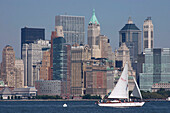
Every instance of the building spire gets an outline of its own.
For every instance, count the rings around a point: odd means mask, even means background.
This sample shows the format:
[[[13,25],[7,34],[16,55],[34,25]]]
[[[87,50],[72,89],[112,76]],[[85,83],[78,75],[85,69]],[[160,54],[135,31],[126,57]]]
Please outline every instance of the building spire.
[[[99,23],[95,15],[95,9],[93,9],[93,14],[90,20],[89,24],[99,24]]]
[[[133,22],[130,16],[128,19],[128,24],[133,24]]]

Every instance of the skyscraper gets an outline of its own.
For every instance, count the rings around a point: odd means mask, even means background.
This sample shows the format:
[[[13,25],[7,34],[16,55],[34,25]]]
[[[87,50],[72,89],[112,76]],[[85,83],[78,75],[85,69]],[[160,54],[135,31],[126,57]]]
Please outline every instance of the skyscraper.
[[[58,37],[53,39],[53,74],[52,79],[55,80],[60,80],[61,82],[61,96],[64,98],[69,98],[69,97],[71,93],[71,45],[67,44],[66,45],[66,41],[65,38],[61,37]]]
[[[85,31],[84,28],[85,17],[83,16],[77,16],[63,15],[59,15],[55,17],[55,26],[63,26],[63,29],[64,37],[66,41],[66,43],[70,44],[72,45],[76,43],[80,44],[84,44]]]
[[[143,50],[144,52],[145,48],[153,48],[154,44],[153,30],[153,26],[152,22],[151,17],[146,17],[148,18],[144,21],[143,28]]]
[[[95,15],[95,11],[93,8],[93,14],[88,25],[88,44],[92,49],[92,45],[96,45],[96,37],[100,35],[100,25]]]
[[[7,45],[3,50],[2,54],[2,58],[1,73],[1,77],[5,84],[6,84],[11,87],[15,87],[15,67],[14,69],[15,65],[15,53],[13,47],[9,45]]]
[[[157,83],[170,83],[170,48],[146,48],[145,51],[145,63],[143,63],[143,73],[140,73],[139,78],[140,76],[140,89],[144,91],[151,91],[152,86]]]
[[[132,66],[136,71],[137,64],[136,66],[137,62],[137,57],[139,53],[140,55],[141,51],[141,32],[139,28],[137,27],[136,26],[131,19],[131,17],[129,17],[128,22],[119,32],[119,47],[123,44],[121,43],[125,43],[128,48],[129,48],[130,54],[130,58],[132,65]]]
[[[43,55],[42,53],[47,50],[50,49],[50,45],[51,46],[48,40],[38,40],[33,43],[27,44],[23,44],[22,54],[25,68],[24,73],[24,85],[27,86],[34,86],[34,81],[38,80],[39,78],[39,68],[41,67],[41,63]]]
[[[77,45],[73,45],[71,49],[71,57],[72,55],[71,60],[71,83],[72,95],[77,96],[85,94],[84,89],[84,85],[86,81],[85,82],[84,75],[84,67],[83,62],[86,61],[90,60],[91,58],[91,50],[89,46],[87,45],[81,46]]]
[[[33,42],[39,39],[45,40],[45,29],[41,28],[31,28],[25,27],[21,29],[21,59],[22,57],[22,50],[23,44],[24,44],[27,43],[25,44],[33,43],[35,43]]]

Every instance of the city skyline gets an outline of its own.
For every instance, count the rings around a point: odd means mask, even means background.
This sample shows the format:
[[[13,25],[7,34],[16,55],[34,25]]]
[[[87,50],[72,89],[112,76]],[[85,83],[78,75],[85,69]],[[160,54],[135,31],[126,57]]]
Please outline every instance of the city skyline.
[[[36,28],[45,28],[45,39],[50,39],[51,32],[55,29],[55,15],[63,15],[65,14],[70,15],[81,16],[85,16],[85,43],[87,43],[87,29],[88,23],[91,17],[93,8],[96,10],[96,16],[100,24],[101,28],[101,33],[107,36],[110,40],[112,47],[113,52],[117,47],[118,49],[119,33],[120,29],[127,23],[129,15],[131,16],[134,23],[138,26],[140,30],[143,30],[142,27],[145,19],[151,15],[154,26],[154,47],[165,47],[163,48],[169,47],[168,36],[168,31],[170,31],[169,25],[170,15],[167,15],[169,10],[170,9],[168,5],[170,1],[166,0],[163,2],[156,0],[152,0],[145,2],[145,0],[140,1],[134,0],[130,0],[112,1],[110,0],[106,2],[96,1],[98,0],[90,1],[89,0],[83,1],[78,1],[74,0],[70,1],[61,1],[51,0],[50,2],[44,0],[40,2],[36,2],[32,0],[26,1],[17,0],[15,1],[6,0],[1,2],[0,7],[0,16],[1,14],[0,23],[0,56],[2,56],[2,49],[7,45],[11,45],[16,53],[16,57],[20,57],[20,50],[21,28],[26,26]],[[0,57],[0,61],[2,61],[2,57]]]

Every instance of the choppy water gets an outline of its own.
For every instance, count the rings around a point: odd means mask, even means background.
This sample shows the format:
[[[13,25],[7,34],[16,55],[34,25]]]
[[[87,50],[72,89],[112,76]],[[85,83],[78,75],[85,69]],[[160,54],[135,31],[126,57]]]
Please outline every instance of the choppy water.
[[[101,107],[97,106],[94,101],[0,101],[0,113],[170,113],[170,102],[146,102],[144,106],[142,107],[124,108],[119,108]],[[63,108],[62,106],[65,102],[68,106],[67,108]]]

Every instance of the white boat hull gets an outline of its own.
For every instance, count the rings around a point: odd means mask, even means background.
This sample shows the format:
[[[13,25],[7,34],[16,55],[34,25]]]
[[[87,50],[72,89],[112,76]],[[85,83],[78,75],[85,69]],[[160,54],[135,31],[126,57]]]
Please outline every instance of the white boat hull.
[[[108,107],[142,107],[143,106],[145,102],[123,102],[121,103],[98,103],[99,106]]]

